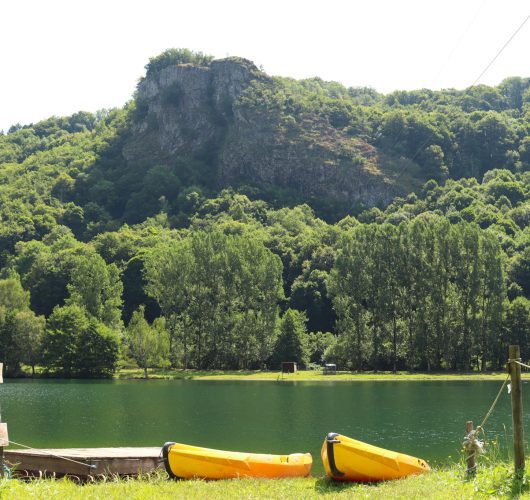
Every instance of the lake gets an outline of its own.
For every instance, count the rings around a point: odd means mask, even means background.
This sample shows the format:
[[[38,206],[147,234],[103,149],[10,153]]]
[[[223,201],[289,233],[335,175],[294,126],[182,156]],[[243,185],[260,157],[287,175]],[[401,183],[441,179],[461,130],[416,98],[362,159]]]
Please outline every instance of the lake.
[[[439,464],[458,457],[467,419],[479,424],[493,401],[503,381],[416,381],[288,382],[174,380],[170,381],[114,380],[41,380],[6,380],[0,387],[1,420],[8,422],[10,438],[17,442],[35,447],[162,446],[167,440],[227,450],[272,453],[312,452],[314,461],[313,473],[321,473],[320,447],[326,434],[333,431],[377,445],[414,455]],[[487,438],[499,436],[505,448],[505,425],[511,449],[511,428],[510,397],[505,391],[486,426]],[[524,383],[525,422],[530,422],[530,386]]]

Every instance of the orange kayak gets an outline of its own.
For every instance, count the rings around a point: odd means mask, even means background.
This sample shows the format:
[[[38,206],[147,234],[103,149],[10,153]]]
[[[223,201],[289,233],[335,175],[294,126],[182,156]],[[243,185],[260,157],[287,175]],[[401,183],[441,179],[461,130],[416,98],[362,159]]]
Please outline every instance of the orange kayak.
[[[162,452],[165,466],[170,477],[180,479],[200,478],[205,479],[223,479],[248,477],[271,478],[302,477],[309,476],[312,464],[312,456],[308,453],[299,453],[287,455],[274,455],[224,451],[169,442],[163,446]]]
[[[321,452],[324,467],[328,476],[333,479],[343,481],[370,482],[403,478],[410,475],[428,472],[431,468],[424,460],[404,454],[381,448],[334,433],[329,433],[324,441]]]

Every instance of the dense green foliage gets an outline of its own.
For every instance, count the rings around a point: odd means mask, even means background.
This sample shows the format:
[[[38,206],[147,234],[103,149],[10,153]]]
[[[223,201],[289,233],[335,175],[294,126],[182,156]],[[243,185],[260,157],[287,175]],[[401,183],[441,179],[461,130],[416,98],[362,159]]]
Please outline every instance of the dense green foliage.
[[[412,181],[428,180],[421,189],[380,208],[338,207],[324,200],[302,199],[272,186],[240,186],[219,192],[212,175],[215,169],[207,150],[202,157],[182,158],[173,165],[126,163],[121,150],[141,112],[141,103],[133,101],[120,110],[78,114],[11,129],[0,137],[0,355],[13,375],[24,364],[67,375],[98,376],[111,374],[119,360],[146,368],[153,365],[200,368],[240,368],[271,367],[290,357],[303,364],[329,361],[354,369],[485,369],[498,367],[508,342],[517,342],[530,353],[530,78],[509,78],[496,87],[477,86],[464,90],[396,92],[385,96],[370,89],[349,89],[331,81],[275,78],[254,81],[235,105],[275,114],[287,127],[297,127],[305,120],[319,121],[376,147],[388,168]],[[149,61],[147,72],[157,72],[170,64],[210,65],[211,57],[180,49],[167,51]]]
[[[249,368],[261,364],[269,358],[274,340],[279,301],[283,296],[280,259],[271,252],[258,240],[250,239],[237,235],[227,235],[220,231],[198,232],[183,240],[157,246],[146,260],[147,289],[149,294],[156,298],[169,322],[173,361],[186,367],[191,366],[199,368],[218,367]]]
[[[140,368],[144,368],[144,378],[148,378],[148,368],[154,366],[163,366],[168,358],[170,350],[169,335],[165,328],[165,322],[164,318],[159,318],[151,325],[145,320],[144,313],[145,309],[142,305],[138,311],[134,311],[126,331],[126,338],[130,353]]]
[[[24,291],[17,276],[13,275],[0,281],[0,350],[7,372],[18,373],[21,361],[32,367],[33,373],[36,365],[41,359],[43,338],[45,326],[45,317],[37,316],[29,309],[29,293]]]
[[[341,333],[336,344],[328,351],[344,364],[360,370],[368,366],[375,368],[439,369],[443,366],[459,369],[469,370],[474,359],[485,370],[487,365],[499,367],[504,359],[504,352],[500,348],[503,339],[500,335],[504,287],[502,255],[499,243],[493,234],[484,232],[476,225],[464,223],[451,225],[447,220],[436,217],[419,217],[411,222],[403,222],[398,226],[388,224],[359,226],[346,236],[329,281],[329,290],[339,317],[338,328]]]
[[[280,330],[274,348],[272,359],[272,368],[277,369],[281,368],[281,361],[287,361],[295,362],[301,367],[306,368],[309,361],[309,341],[305,325],[306,321],[305,315],[301,312],[293,309],[288,309],[283,316],[280,323]]]
[[[45,349],[43,360],[46,366],[65,376],[103,376],[112,374],[117,365],[120,343],[117,332],[113,330],[89,315],[84,307],[76,305],[55,308],[48,321],[48,329],[44,343]]]
[[[472,176],[480,178],[491,168],[504,168],[512,170],[528,170],[530,166],[530,129],[528,121],[530,114],[530,78],[508,78],[497,87],[477,86],[462,91],[448,90],[435,92],[426,89],[408,92],[400,91],[384,96],[369,89],[348,89],[334,82],[325,82],[317,78],[299,81],[277,77],[271,90],[267,83],[257,82],[242,99],[241,105],[265,108],[281,114],[285,120],[296,124],[314,115],[352,136],[359,137],[378,148],[388,156],[386,166],[396,170],[400,176],[414,171],[413,164],[420,166],[419,176],[440,180]]]

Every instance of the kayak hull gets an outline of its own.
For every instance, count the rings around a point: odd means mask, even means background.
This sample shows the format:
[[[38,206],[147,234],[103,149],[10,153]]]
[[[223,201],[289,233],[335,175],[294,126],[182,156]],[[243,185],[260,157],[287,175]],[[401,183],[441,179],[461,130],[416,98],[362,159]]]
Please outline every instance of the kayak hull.
[[[304,454],[276,455],[224,451],[175,443],[166,443],[163,448],[163,456],[166,469],[171,478],[186,479],[199,478],[212,480],[249,477],[266,478],[304,477],[310,474],[313,459],[309,453]]]
[[[321,454],[326,474],[333,480],[363,482],[373,482],[403,478],[411,475],[424,473],[429,471],[430,467],[424,460],[404,454],[381,448],[334,433],[330,433],[324,441]]]

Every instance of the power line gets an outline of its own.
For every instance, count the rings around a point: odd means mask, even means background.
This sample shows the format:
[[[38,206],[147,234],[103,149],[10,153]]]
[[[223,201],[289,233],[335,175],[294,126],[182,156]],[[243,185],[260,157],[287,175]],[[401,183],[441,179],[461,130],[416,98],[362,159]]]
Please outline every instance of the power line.
[[[471,19],[465,28],[464,32],[460,36],[458,40],[444,62],[440,67],[436,76],[435,80],[439,80],[439,78],[448,63],[475,22],[488,0],[483,0],[480,6]],[[402,137],[404,132],[404,126],[399,131],[391,145],[388,149],[392,151]],[[425,144],[422,145],[415,153],[411,159],[414,161],[420,151],[430,140],[430,138],[428,138]]]
[[[454,45],[448,56],[440,67],[435,77],[435,81],[439,81],[439,79],[442,73],[455,53],[459,48],[464,39],[479,16],[484,7],[488,0],[484,0],[474,14],[457,41]]]
[[[511,36],[508,40],[498,52],[495,56],[481,73],[476,79],[471,86],[474,86],[487,71],[504,50],[515,37],[518,33],[523,27],[530,18],[530,15],[526,17],[522,23]]]
[[[528,15],[521,24],[510,37],[505,43],[495,56],[472,84],[471,87],[473,87],[487,71],[510,43],[530,18],[530,15]],[[413,162],[419,154],[423,149],[431,140],[433,135],[435,134],[431,131],[428,137],[420,146],[416,151],[414,155],[411,158]]]

